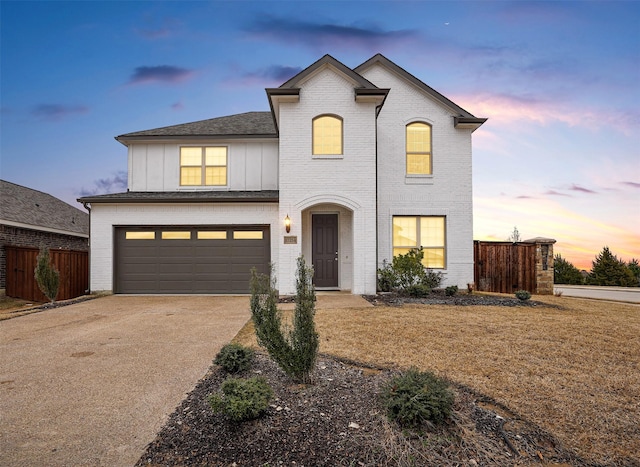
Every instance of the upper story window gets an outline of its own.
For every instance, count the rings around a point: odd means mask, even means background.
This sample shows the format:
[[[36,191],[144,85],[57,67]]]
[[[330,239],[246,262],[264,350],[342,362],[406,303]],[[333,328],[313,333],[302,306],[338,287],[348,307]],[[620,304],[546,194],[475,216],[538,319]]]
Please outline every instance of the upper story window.
[[[423,248],[424,255],[422,262],[424,266],[428,268],[441,269],[445,268],[445,251],[446,247],[445,224],[445,216],[393,216],[393,255],[405,254],[412,249]]]
[[[180,186],[223,186],[227,185],[227,147],[180,147]]]
[[[343,154],[343,122],[341,118],[329,115],[322,115],[313,119],[313,155],[339,155]]]
[[[408,175],[428,175],[432,174],[431,129],[431,125],[421,122],[416,122],[406,125],[406,170]]]

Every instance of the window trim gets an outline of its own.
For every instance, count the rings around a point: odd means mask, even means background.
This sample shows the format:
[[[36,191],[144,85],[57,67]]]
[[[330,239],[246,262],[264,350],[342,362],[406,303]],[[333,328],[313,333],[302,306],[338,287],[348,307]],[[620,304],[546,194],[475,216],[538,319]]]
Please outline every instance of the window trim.
[[[414,178],[423,177],[429,177],[433,175],[433,125],[427,121],[421,120],[414,120],[406,123],[405,128],[405,173],[406,177]],[[408,139],[408,135],[409,127],[416,124],[425,125],[429,127],[429,151],[425,152],[409,152],[408,147],[409,142]],[[429,172],[422,173],[409,172],[409,155],[428,155],[429,161]]]
[[[443,254],[443,267],[437,267],[425,265],[429,269],[447,270],[447,215],[402,215],[392,215],[391,222],[391,258],[395,257],[395,249],[417,249],[421,248],[426,251],[429,250],[442,250]],[[444,244],[441,246],[425,246],[420,244],[421,236],[421,218],[439,218],[443,219],[443,238]],[[416,229],[415,233],[416,237],[416,245],[396,245],[394,242],[394,234],[393,229],[395,218],[410,218],[415,219],[416,225]]]
[[[314,158],[329,158],[337,156],[342,157],[344,154],[344,119],[340,116],[336,114],[325,113],[316,116],[312,119],[311,144],[311,153]],[[315,153],[315,140],[316,136],[315,131],[315,125],[316,121],[325,117],[329,117],[334,119],[340,122],[340,153]]]
[[[192,189],[206,187],[224,188],[229,186],[229,145],[179,145],[178,162],[178,186],[181,188]],[[182,148],[199,148],[201,151],[201,162],[200,166],[201,172],[201,184],[182,184],[182,171],[183,167],[199,167],[194,165],[182,165]],[[225,184],[206,185],[206,171],[207,167],[225,167]],[[206,165],[206,148],[225,148],[225,165]]]

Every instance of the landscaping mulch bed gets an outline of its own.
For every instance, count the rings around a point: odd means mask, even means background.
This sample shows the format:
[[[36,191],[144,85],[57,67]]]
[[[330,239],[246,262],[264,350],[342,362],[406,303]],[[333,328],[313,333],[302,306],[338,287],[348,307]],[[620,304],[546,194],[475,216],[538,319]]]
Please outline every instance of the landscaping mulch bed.
[[[542,306],[549,307],[549,305],[535,300],[521,300],[513,296],[477,293],[468,293],[465,291],[461,291],[452,296],[448,296],[443,289],[434,289],[428,296],[421,298],[416,298],[396,293],[380,293],[376,295],[363,295],[363,297],[375,306],[401,306],[405,304],[444,305],[471,306],[495,306],[518,307],[535,307]]]
[[[534,425],[520,419],[504,407],[462,386],[454,386],[456,397],[453,417],[446,425],[437,427],[423,427],[419,432],[402,430],[396,424],[388,422],[378,397],[380,386],[394,374],[393,370],[369,368],[323,356],[318,361],[314,375],[314,383],[307,386],[294,384],[265,354],[257,353],[251,370],[241,376],[247,377],[260,375],[266,378],[274,390],[274,398],[266,414],[260,419],[242,423],[233,423],[222,415],[213,413],[207,401],[209,395],[216,392],[227,375],[215,365],[176,410],[136,465],[171,466],[179,465],[212,466],[261,466],[294,465],[298,466],[387,465],[539,465],[543,462],[585,465],[582,461],[563,449],[553,437]]]

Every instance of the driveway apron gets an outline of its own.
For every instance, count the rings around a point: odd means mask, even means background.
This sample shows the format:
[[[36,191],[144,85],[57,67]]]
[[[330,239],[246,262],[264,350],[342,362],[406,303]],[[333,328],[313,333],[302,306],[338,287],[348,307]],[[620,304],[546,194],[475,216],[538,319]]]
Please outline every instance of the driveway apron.
[[[250,317],[248,297],[174,296],[125,296],[115,295],[24,316],[0,322],[0,465],[23,466],[117,466],[133,465],[175,408],[205,374],[218,350],[232,339]]]

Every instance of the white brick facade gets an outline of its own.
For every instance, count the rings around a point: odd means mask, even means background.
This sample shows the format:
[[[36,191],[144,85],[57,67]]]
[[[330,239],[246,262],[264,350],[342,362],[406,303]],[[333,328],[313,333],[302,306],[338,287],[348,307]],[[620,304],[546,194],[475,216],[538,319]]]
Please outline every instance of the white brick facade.
[[[358,294],[375,294],[377,268],[393,255],[392,216],[442,216],[446,217],[445,285],[464,287],[473,280],[473,247],[471,134],[485,120],[476,118],[378,54],[353,71],[327,55],[277,89],[266,89],[272,111],[266,124],[263,111],[123,135],[129,154],[129,189],[133,194],[120,194],[127,202],[104,196],[85,199],[91,203],[91,290],[114,290],[114,231],[117,226],[160,226],[269,225],[272,258],[280,294],[294,294],[296,258],[302,253],[310,265],[314,240],[312,221],[314,214],[336,214],[338,223],[338,289]],[[228,148],[227,185],[220,187],[180,187],[180,146],[224,145]],[[432,126],[432,176],[406,175],[405,128],[414,121],[426,122]],[[317,156],[312,151],[312,121],[325,113],[342,119],[343,154]],[[221,202],[214,196],[199,202],[186,202],[177,195],[227,192],[230,198]],[[175,201],[135,202],[136,196],[152,193],[168,193]],[[234,130],[231,120],[258,130],[229,137]],[[233,192],[243,198],[257,192],[256,198],[234,203]],[[291,219],[291,231],[287,233],[283,224],[286,215]],[[260,202],[260,193],[274,197],[271,201]]]

